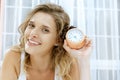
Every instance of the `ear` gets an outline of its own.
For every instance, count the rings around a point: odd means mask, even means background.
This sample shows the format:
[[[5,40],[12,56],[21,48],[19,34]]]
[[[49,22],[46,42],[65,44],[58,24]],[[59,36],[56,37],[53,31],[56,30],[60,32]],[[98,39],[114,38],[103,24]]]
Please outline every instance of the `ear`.
[[[54,46],[58,46],[57,42]]]
[[[60,41],[58,37],[57,37],[56,41],[55,46],[58,46]]]

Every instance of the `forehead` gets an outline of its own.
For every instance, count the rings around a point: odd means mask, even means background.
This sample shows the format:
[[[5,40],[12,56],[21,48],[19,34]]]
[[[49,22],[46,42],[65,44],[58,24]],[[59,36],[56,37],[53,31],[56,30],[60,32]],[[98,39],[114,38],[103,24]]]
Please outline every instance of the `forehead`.
[[[51,27],[55,27],[56,25],[55,26],[55,21],[53,17],[51,17],[53,16],[47,13],[42,12],[38,12],[36,13],[31,17],[30,21],[34,22],[35,24],[44,25]]]
[[[36,13],[32,16],[30,20],[40,20],[38,21],[44,20],[54,22],[54,19],[50,14],[42,12],[38,12]]]

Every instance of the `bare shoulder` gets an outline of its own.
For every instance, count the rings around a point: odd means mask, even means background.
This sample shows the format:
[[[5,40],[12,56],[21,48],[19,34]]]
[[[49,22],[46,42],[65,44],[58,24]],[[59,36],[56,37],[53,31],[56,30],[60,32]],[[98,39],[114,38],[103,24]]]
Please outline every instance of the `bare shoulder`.
[[[78,61],[75,57],[73,60],[72,67],[70,74],[72,78],[72,80],[80,80],[80,73]]]
[[[3,61],[1,71],[1,76],[2,80],[13,80],[17,79],[19,72],[20,61],[20,57],[21,53],[20,52],[16,52],[10,49],[6,51]],[[14,76],[9,76],[12,75]],[[7,76],[6,77],[6,75],[7,75]]]
[[[10,49],[6,51],[5,56],[3,60],[2,68],[3,70],[7,68],[8,68],[8,65],[10,68],[14,68],[14,70],[15,70],[17,74],[19,74],[20,60],[21,53],[19,52],[17,52],[13,50]]]
[[[4,62],[9,62],[10,64],[14,64],[18,62],[19,62],[21,53],[20,52],[16,52],[10,49],[6,51],[5,56],[3,62],[4,65]]]

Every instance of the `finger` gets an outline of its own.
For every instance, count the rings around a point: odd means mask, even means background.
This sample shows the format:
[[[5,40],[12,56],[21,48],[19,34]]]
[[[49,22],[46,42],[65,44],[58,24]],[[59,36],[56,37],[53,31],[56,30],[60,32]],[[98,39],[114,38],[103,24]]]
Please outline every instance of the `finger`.
[[[92,44],[92,40],[87,37],[85,38],[86,42],[84,46],[84,47],[88,47]]]
[[[92,44],[92,40],[89,40],[86,45],[86,47],[90,47]]]
[[[67,42],[68,41],[64,40],[64,45],[63,46],[65,50],[70,51],[70,49],[68,45],[67,46]]]

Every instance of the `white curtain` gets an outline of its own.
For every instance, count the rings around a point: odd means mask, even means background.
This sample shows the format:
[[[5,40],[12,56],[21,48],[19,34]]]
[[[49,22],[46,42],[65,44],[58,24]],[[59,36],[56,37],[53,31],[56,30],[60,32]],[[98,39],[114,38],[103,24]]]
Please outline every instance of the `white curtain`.
[[[120,19],[119,14],[120,16],[119,9],[120,9],[119,4],[120,6],[119,0],[85,0],[84,5],[85,3],[85,13],[86,21],[85,19],[86,25],[86,30],[87,34],[91,36],[93,38],[94,42],[94,50],[91,58],[91,66],[92,76],[93,80],[119,80],[120,78],[120,52],[119,48],[120,44],[120,32],[119,23],[118,23]]]
[[[1,58],[2,54],[1,52],[2,50],[2,37],[3,25],[3,20],[4,8],[4,4],[3,6],[4,2],[3,0],[0,0],[0,61],[2,57]],[[1,65],[1,60],[0,63]]]
[[[24,18],[30,10],[31,9],[38,4],[42,3],[51,2],[58,4],[64,7],[64,8],[68,13],[71,19],[71,25],[77,26],[79,28],[93,40],[93,51],[91,57],[91,80],[120,80],[120,36],[120,22],[119,24],[120,18],[120,1],[118,0],[5,0],[5,4],[4,26],[4,30],[0,36],[3,36],[2,41],[3,45],[1,46],[2,48],[1,54],[4,55],[5,50],[9,48],[11,46],[17,43],[19,38],[18,39],[19,35],[17,31],[18,26],[19,26],[24,19]]]

